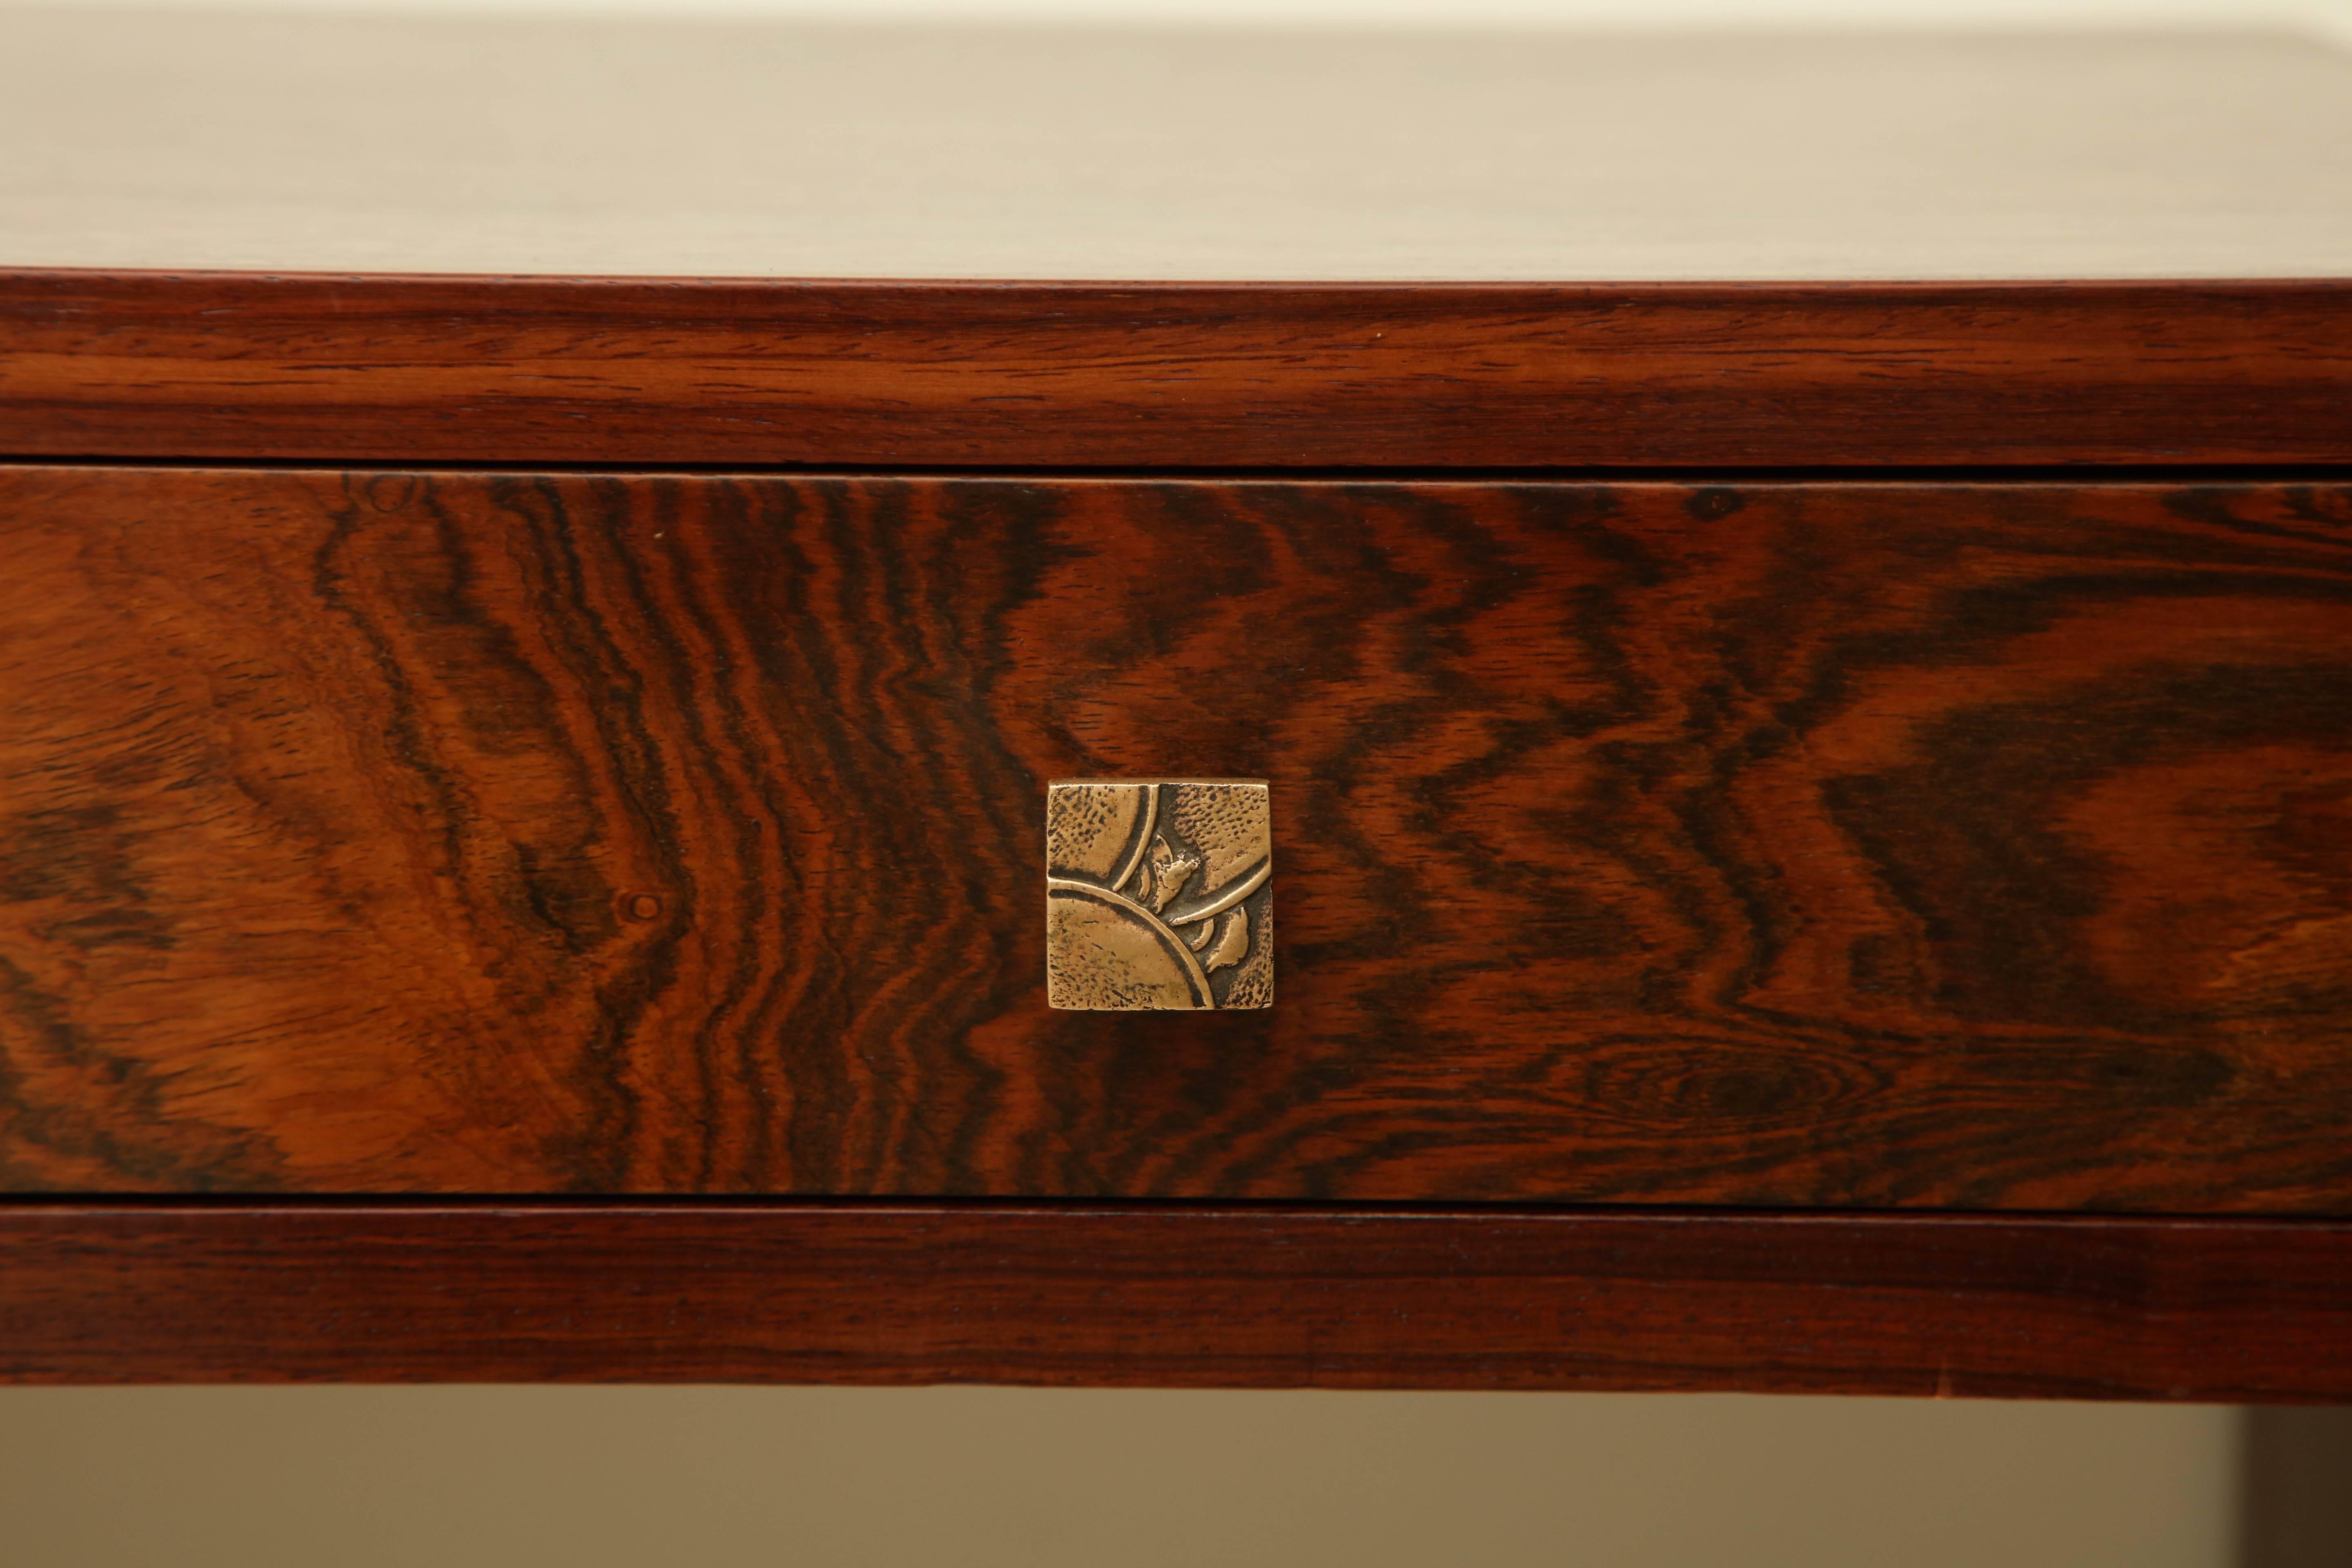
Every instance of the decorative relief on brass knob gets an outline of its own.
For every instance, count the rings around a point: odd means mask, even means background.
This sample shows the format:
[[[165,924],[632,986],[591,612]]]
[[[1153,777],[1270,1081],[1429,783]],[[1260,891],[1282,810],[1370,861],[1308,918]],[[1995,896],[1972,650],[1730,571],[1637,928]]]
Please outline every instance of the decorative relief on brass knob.
[[[1262,780],[1066,780],[1049,783],[1046,811],[1047,973],[1050,1005],[1073,1011],[1263,1007],[1272,1001],[1271,841],[1268,785]]]

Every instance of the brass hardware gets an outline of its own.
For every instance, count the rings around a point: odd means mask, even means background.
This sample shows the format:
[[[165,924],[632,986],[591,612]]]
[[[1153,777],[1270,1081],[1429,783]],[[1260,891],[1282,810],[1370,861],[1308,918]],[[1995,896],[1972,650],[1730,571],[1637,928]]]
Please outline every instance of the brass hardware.
[[[1268,785],[1262,780],[1066,780],[1049,783],[1046,811],[1047,975],[1050,1005],[1068,1010],[1136,1010],[1263,1007],[1272,1001],[1271,840]]]

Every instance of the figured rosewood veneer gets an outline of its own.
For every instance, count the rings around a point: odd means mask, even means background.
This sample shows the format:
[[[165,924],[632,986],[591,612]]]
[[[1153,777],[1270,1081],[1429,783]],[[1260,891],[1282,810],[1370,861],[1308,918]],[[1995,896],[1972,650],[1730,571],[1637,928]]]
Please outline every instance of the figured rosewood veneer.
[[[2352,297],[2345,62],[2294,38],[1199,37],[350,19],[110,18],[0,13],[0,138],[41,151],[1,164],[0,553],[0,1377],[684,1377],[1742,1388],[2236,1398],[2352,1396]],[[1269,1008],[1059,1013],[1046,1005],[1045,787],[1061,778],[1265,778],[1281,889]],[[1255,999],[1264,903],[1174,937],[1212,995]],[[1140,909],[1204,846],[1187,838],[1149,870],[1076,868]]]
[[[2352,1204],[2352,490],[2336,483],[1129,481],[18,468],[0,478],[13,610],[0,628],[1,952],[0,1177],[19,1190],[853,1194],[1494,1200],[2326,1213]],[[1038,874],[1045,779],[1160,776],[1186,771],[1269,778],[1282,814],[1281,999],[1255,1014],[1066,1014],[1046,1007]]]

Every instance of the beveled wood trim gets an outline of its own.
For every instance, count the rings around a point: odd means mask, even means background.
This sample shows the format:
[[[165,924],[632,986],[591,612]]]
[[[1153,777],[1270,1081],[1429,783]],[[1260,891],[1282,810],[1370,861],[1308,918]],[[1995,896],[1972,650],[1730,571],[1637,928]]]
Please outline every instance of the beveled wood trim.
[[[1570,285],[846,282],[0,270],[0,455],[439,462],[1055,467],[1493,468],[2332,462],[2352,459],[2352,281]]]
[[[2352,1223],[2000,1216],[834,1203],[212,1205],[157,1204],[19,1203],[0,1206],[0,1378],[16,1382],[293,1381],[692,1381],[1757,1391],[2271,1402],[2352,1397]]]

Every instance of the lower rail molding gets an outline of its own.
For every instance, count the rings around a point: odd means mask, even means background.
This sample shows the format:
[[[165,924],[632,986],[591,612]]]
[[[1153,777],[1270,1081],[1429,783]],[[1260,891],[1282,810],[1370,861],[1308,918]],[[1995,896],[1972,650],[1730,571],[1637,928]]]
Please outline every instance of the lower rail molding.
[[[2352,1222],[2141,1217],[837,1203],[46,1202],[0,1204],[0,1379],[30,1383],[286,1381],[620,1381],[1755,1391],[2278,1402],[2352,1398]]]

